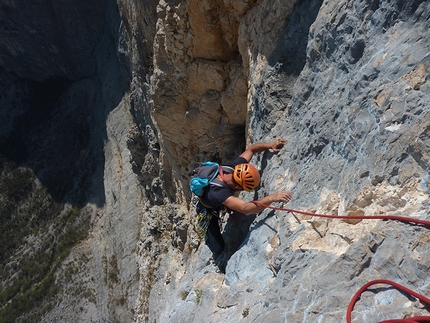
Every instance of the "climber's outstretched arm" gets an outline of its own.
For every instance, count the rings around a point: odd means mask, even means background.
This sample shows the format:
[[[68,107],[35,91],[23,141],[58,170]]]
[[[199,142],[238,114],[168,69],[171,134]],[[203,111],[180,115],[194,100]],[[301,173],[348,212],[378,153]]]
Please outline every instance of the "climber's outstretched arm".
[[[244,158],[249,162],[254,154],[272,149],[274,153],[278,153],[281,148],[285,145],[287,141],[283,138],[280,138],[272,142],[263,142],[255,143],[249,146],[249,147],[239,156]]]
[[[225,200],[223,204],[228,208],[243,214],[249,215],[253,214],[258,213],[264,210],[265,208],[264,206],[258,205],[252,202],[246,202],[239,198],[234,196],[231,196]],[[257,201],[265,205],[269,205],[274,202],[289,202],[292,198],[291,193],[282,190],[267,196]]]

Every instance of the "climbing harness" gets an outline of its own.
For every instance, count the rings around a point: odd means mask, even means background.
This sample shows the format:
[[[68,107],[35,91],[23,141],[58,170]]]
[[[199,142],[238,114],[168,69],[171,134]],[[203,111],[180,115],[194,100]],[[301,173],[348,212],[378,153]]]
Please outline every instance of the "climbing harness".
[[[211,212],[199,202],[196,209],[197,214],[197,218],[195,224],[196,231],[198,235],[202,238],[204,238],[207,232],[212,216]]]
[[[211,219],[215,216],[219,221],[223,222],[225,221],[224,216],[227,215],[236,221],[244,214],[234,212],[224,206],[221,208],[217,208],[215,209],[206,205],[199,199],[195,204],[197,216],[195,226],[196,231],[201,238],[204,238],[207,232]]]
[[[387,284],[392,286],[404,293],[413,296],[418,299],[425,304],[430,305],[430,299],[407,288],[399,284],[389,280],[374,280],[367,283],[360,288],[355,294],[351,300],[347,310],[346,319],[347,323],[351,323],[351,314],[355,304],[360,298],[362,293],[367,290],[371,286],[377,284]],[[419,317],[414,317],[402,319],[395,319],[382,321],[377,323],[419,323],[430,322],[430,316],[417,316]]]
[[[352,215],[348,216],[344,215],[330,215],[313,213],[279,207],[275,207],[261,203],[257,201],[251,201],[252,203],[274,210],[285,211],[293,214],[296,213],[309,216],[336,219],[371,219],[394,220],[419,224],[430,227],[430,221],[412,218],[404,216],[388,215],[377,215],[373,216],[359,215]],[[360,298],[361,294],[370,286],[377,284],[388,284],[407,294],[411,295],[430,306],[430,299],[407,288],[397,283],[387,280],[374,280],[369,282],[358,290],[352,299],[348,307],[346,317],[347,323],[351,323],[351,313],[355,304]],[[389,320],[378,322],[379,323],[430,323],[430,316],[419,316],[410,318]]]

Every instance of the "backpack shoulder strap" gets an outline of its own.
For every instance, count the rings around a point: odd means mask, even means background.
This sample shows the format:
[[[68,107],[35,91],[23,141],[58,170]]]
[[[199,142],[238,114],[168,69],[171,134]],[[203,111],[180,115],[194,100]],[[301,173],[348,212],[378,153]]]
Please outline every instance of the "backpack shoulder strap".
[[[225,172],[232,173],[234,172],[234,168],[230,166],[221,166],[222,171]]]
[[[220,179],[216,178],[209,184],[212,186],[224,187],[228,187],[228,185]]]
[[[221,187],[227,187],[229,188],[228,184],[225,182],[224,177],[224,169],[223,171],[224,166],[220,166],[219,169],[219,175],[214,178],[211,182],[210,185]],[[229,166],[228,168],[230,168]]]

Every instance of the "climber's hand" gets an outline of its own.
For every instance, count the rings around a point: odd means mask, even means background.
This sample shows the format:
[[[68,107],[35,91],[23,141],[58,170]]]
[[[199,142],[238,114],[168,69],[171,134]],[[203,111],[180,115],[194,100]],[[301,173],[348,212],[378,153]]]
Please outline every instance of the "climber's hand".
[[[283,146],[287,143],[287,140],[283,138],[278,138],[278,139],[273,142],[272,141],[271,147],[273,151],[273,152],[278,153]]]
[[[292,198],[292,194],[289,192],[281,190],[282,191],[275,192],[277,193],[272,194],[273,202],[285,202],[285,203],[289,202]]]

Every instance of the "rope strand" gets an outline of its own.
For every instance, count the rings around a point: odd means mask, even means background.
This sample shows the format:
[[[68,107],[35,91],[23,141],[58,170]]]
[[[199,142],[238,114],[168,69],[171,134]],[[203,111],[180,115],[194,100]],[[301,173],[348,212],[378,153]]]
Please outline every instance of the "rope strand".
[[[346,319],[347,323],[351,323],[351,314],[355,304],[360,298],[362,293],[367,290],[371,286],[377,284],[387,284],[392,286],[401,291],[418,299],[425,304],[430,305],[430,298],[427,297],[415,292],[408,288],[392,281],[388,280],[374,280],[367,283],[360,288],[355,294],[351,300],[348,307],[346,315]],[[416,317],[403,319],[388,320],[379,322],[380,323],[421,323],[430,322],[430,316],[420,316]]]
[[[430,221],[412,218],[406,216],[388,215],[372,215],[374,216],[368,215],[334,215],[320,214],[301,211],[292,209],[277,207],[270,206],[257,201],[252,201],[250,202],[270,209],[289,212],[292,213],[298,213],[304,215],[310,216],[327,218],[336,219],[374,219],[391,220],[395,220],[404,222],[408,222],[425,225],[430,227]]]
[[[430,221],[412,218],[404,216],[388,215],[377,215],[373,216],[363,215],[352,215],[348,216],[344,215],[331,215],[312,213],[292,209],[270,206],[257,201],[250,201],[253,203],[270,209],[289,212],[293,214],[296,213],[309,216],[326,218],[337,219],[371,219],[394,220],[419,224],[430,227]],[[351,323],[351,314],[355,304],[359,300],[362,293],[369,287],[375,284],[388,284],[403,292],[415,297],[424,303],[430,306],[430,299],[390,280],[373,280],[362,286],[356,293],[349,304],[346,315],[346,319],[347,323]],[[379,323],[430,323],[430,316],[418,316],[416,317],[401,319],[395,319],[378,322]]]

